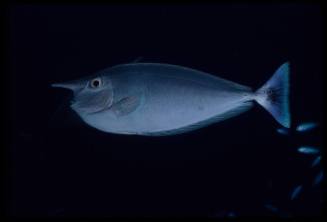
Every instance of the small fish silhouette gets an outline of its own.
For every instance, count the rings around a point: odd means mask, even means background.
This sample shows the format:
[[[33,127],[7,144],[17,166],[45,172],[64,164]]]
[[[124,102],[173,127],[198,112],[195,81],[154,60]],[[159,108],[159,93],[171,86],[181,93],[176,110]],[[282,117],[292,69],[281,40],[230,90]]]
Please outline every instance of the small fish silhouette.
[[[319,184],[322,180],[323,178],[323,170],[321,170],[316,176],[313,182],[313,186],[315,186]]]
[[[318,149],[315,147],[301,146],[303,147],[298,148],[298,152],[306,154],[316,154],[320,152],[319,149]]]
[[[314,167],[320,163],[321,159],[321,155],[319,155],[312,163],[311,167]]]
[[[291,200],[294,200],[296,197],[297,199],[297,197],[301,191],[302,191],[303,187],[302,185],[298,185],[300,186],[295,187],[291,193]]]
[[[285,135],[289,135],[289,129],[285,128],[278,128],[277,131],[279,134]]]
[[[305,132],[310,131],[317,127],[318,125],[317,123],[311,122],[304,122],[306,123],[299,124],[296,129],[296,131],[301,132]]]

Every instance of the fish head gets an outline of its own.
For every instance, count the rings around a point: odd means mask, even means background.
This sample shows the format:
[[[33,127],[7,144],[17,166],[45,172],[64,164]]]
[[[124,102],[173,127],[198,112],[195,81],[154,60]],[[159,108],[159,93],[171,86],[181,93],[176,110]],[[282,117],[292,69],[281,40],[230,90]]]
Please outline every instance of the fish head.
[[[71,90],[73,93],[73,97],[70,103],[71,108],[80,115],[84,115],[91,114],[103,111],[107,109],[112,105],[113,101],[113,88],[109,76],[97,75],[95,76],[89,77],[77,80],[70,81],[61,83],[55,83],[50,86],[54,87],[58,87]]]

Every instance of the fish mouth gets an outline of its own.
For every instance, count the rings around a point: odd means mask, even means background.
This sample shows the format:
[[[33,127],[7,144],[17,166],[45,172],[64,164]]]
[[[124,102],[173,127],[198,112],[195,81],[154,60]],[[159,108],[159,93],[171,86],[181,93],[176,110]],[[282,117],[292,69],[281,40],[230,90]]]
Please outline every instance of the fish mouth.
[[[113,100],[113,93],[111,89],[104,88],[99,91],[93,91],[87,90],[83,91],[85,84],[77,81],[68,81],[70,82],[56,83],[51,84],[52,87],[64,88],[72,91],[74,95],[70,102],[70,106],[74,111],[82,113],[87,115],[92,114],[97,114],[106,111],[111,108]]]
[[[80,111],[88,115],[97,114],[104,112],[110,109],[112,105],[113,102],[112,93],[108,94],[107,90],[103,90],[95,95],[85,95],[87,96],[79,95],[75,96],[75,97],[71,102],[71,108],[77,111]]]
[[[85,110],[83,111],[88,115],[92,115],[101,113],[106,111],[110,109],[111,107],[110,101],[108,102],[107,102],[103,108],[93,111]],[[72,100],[71,103],[71,107],[72,109],[77,111],[78,110],[83,110],[83,108],[80,108],[78,102],[77,102],[74,100]]]
[[[103,108],[99,110],[87,113],[91,115],[101,113],[110,109],[111,108],[111,104],[109,103],[107,104],[105,104],[107,105]]]

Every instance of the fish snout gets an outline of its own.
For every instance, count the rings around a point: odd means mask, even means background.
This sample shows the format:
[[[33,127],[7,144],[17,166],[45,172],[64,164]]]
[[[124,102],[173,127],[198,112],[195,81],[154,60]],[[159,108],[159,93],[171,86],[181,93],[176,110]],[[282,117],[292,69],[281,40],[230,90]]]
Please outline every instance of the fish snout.
[[[51,84],[51,87],[55,87],[67,89],[74,91],[75,91],[81,88],[81,84],[74,82],[70,81],[72,82],[55,83]]]

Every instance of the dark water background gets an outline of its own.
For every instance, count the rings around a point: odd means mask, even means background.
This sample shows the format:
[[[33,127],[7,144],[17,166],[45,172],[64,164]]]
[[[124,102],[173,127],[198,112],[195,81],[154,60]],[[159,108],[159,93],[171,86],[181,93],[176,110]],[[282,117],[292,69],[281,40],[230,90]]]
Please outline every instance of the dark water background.
[[[298,153],[295,149],[300,145],[314,145],[322,148],[321,127],[311,132],[300,135],[292,133],[288,138],[277,133],[278,123],[261,107],[257,105],[251,110],[235,118],[186,134],[167,137],[143,137],[106,134],[81,123],[69,108],[58,108],[70,94],[65,90],[50,88],[50,84],[79,78],[116,64],[131,62],[140,57],[146,62],[172,63],[198,69],[256,89],[264,83],[282,63],[289,61],[291,65],[291,103],[292,127],[304,121],[322,122],[322,15],[319,6],[306,4],[300,5],[230,5],[151,6],[22,6],[12,7],[7,10],[9,66],[8,85],[10,100],[11,142],[7,149],[8,177],[7,208],[10,215],[23,216],[199,216],[207,217],[224,216],[231,212],[238,216],[270,216],[277,215],[264,208],[264,204],[270,203],[292,216],[320,216],[322,203],[322,186],[312,187],[312,182],[321,167],[309,168],[315,157]],[[303,184],[304,188],[296,200],[290,201],[290,192],[295,186]]]

